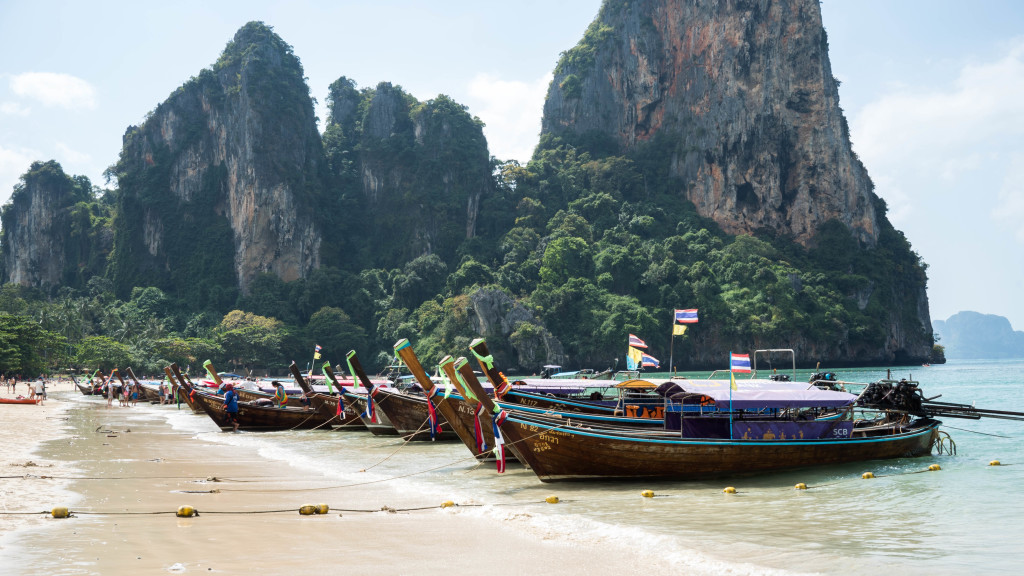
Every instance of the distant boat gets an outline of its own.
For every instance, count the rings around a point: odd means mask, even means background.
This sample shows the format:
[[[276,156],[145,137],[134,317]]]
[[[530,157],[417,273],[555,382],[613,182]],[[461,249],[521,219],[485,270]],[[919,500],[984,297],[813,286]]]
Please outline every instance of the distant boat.
[[[0,404],[37,404],[37,400],[30,398],[0,398]]]

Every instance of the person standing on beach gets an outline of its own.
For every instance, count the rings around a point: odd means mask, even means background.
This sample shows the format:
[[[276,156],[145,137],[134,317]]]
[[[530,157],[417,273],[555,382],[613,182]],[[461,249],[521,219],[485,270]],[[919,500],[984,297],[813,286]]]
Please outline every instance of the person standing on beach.
[[[107,398],[107,406],[108,408],[112,407],[112,403],[115,394],[115,390],[113,385],[110,379],[105,379],[101,373],[100,378],[103,383],[104,391]]]
[[[161,381],[158,390],[159,395],[160,399],[160,404],[162,405],[166,404],[167,400],[167,389],[163,379]]]
[[[33,391],[33,395],[36,399],[36,403],[39,405],[43,405],[43,401],[45,400],[45,385],[42,379],[34,383],[34,386],[31,386]]]
[[[238,418],[238,395],[234,391],[233,384],[228,383],[225,387],[224,406],[227,416],[233,427],[233,432],[238,432],[239,425]]]

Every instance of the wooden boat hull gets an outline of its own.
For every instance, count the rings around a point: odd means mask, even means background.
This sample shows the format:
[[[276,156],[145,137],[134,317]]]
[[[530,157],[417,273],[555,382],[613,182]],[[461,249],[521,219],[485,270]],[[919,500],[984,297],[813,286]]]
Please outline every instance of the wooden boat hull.
[[[235,388],[234,391],[238,394],[240,402],[249,402],[261,400],[267,400],[274,401],[275,396],[269,393],[244,389],[242,388]],[[289,395],[285,405],[289,407],[300,408],[305,408],[301,401],[301,396],[292,394],[294,395]]]
[[[328,428],[330,418],[325,418],[314,410],[297,409],[288,407],[282,408],[265,407],[239,403],[238,421],[240,430],[257,431],[275,431],[297,429]],[[195,401],[214,422],[224,431],[232,430],[233,426],[228,417],[224,407],[222,397],[197,391],[195,395]]]
[[[335,419],[332,425],[336,428],[359,430],[365,430],[366,427],[350,402],[345,403],[344,409],[339,418],[337,412],[338,408],[339,396],[332,396],[327,394],[317,393],[310,397],[311,405],[313,409],[318,411],[322,416]]]
[[[917,427],[894,434],[842,440],[787,441],[783,440],[704,440],[668,439],[609,433],[598,428],[572,428],[537,419],[526,419],[511,413],[501,426],[506,442],[515,442],[517,450],[542,481],[602,479],[651,479],[656,478],[692,480],[862,461],[928,455],[936,439],[939,421],[928,421]]]
[[[99,396],[102,395],[102,392],[91,387],[90,386],[78,383],[75,383],[76,388],[84,395],[89,396],[95,395]]]
[[[399,435],[414,441],[430,441],[431,437],[428,423],[429,411],[426,396],[418,397],[386,389],[378,389],[377,394],[374,398],[378,411],[382,411],[394,427]],[[443,431],[452,429],[442,413],[435,411],[436,416],[442,427],[442,433],[434,435],[436,440],[455,440],[456,436],[450,432]]]
[[[370,417],[366,416],[367,400],[365,395],[361,395],[347,392],[345,394],[346,406],[351,405],[353,410],[357,413],[361,421],[372,434],[380,436],[391,436],[398,435],[398,432],[385,413],[380,410],[376,410],[377,421],[373,422]]]

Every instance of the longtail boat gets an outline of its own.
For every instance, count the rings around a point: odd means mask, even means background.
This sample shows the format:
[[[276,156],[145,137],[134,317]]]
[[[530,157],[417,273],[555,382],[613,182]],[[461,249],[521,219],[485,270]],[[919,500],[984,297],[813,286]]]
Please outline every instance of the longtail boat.
[[[384,415],[400,436],[412,441],[447,440],[456,440],[455,435],[441,433],[448,423],[444,417],[431,410],[432,406],[425,396],[418,396],[374,385],[370,380],[356,357],[352,355],[349,360],[353,372],[368,389],[376,410]]]
[[[84,395],[90,396],[93,395],[101,395],[102,391],[101,386],[94,386],[91,384],[92,380],[90,377],[89,383],[83,384],[78,381],[73,374],[68,373],[72,381],[76,388]]]
[[[76,388],[84,395],[90,396],[93,395],[101,395],[102,393],[101,388],[95,387],[91,387],[86,384],[75,382]]]
[[[344,427],[352,429],[365,429],[359,415],[343,403],[341,395],[334,395],[315,392],[302,375],[296,364],[292,362],[289,368],[295,380],[309,401],[311,409],[316,410],[322,417],[327,418],[337,427]],[[333,389],[336,380],[328,364],[325,364],[325,374],[330,373],[328,377],[329,389]],[[339,386],[339,392],[344,390]]]
[[[127,372],[130,378],[138,388],[140,392],[139,400],[142,401],[159,403],[160,399],[159,392],[154,388],[146,386],[138,380],[131,367],[127,367]]]
[[[335,410],[341,409],[343,413],[341,421],[336,427],[336,429],[342,429],[365,430],[366,427],[359,415],[354,404],[345,402],[345,393],[343,384],[335,375],[329,363],[325,363],[323,366],[324,375],[329,384],[337,389],[337,396],[333,397],[336,404]],[[324,403],[330,405],[327,400],[320,400]],[[314,400],[314,404],[318,401]]]
[[[195,398],[196,392],[194,387],[191,383],[186,381],[176,363],[172,363],[169,367],[165,367],[165,371],[173,385],[174,391],[179,401],[185,403],[195,414],[204,414],[206,413],[200,405],[196,402]]]
[[[437,416],[437,411],[453,432],[467,447],[473,455],[479,459],[491,459],[493,455],[489,447],[493,447],[493,433],[490,437],[491,444],[487,445],[487,437],[483,435],[481,427],[474,422],[477,422],[473,407],[466,403],[460,394],[444,394],[434,383],[423,368],[408,339],[402,339],[394,345],[395,352],[402,360],[425,392],[428,410],[431,406],[436,410],[429,424],[432,427],[441,427],[441,420]],[[448,364],[452,363],[447,356]]]
[[[273,404],[275,398],[273,394],[257,390],[251,390],[235,386],[234,390],[239,397],[239,402],[252,402]],[[285,405],[289,407],[304,408],[300,397],[295,395],[289,395]]]
[[[938,440],[938,421],[928,418],[904,418],[857,427],[851,420],[828,429],[828,423],[755,419],[729,420],[730,438],[684,438],[682,432],[674,439],[653,437],[603,426],[584,424],[501,409],[482,393],[483,389],[470,371],[462,371],[466,383],[480,398],[502,434],[504,442],[521,456],[542,481],[625,478],[663,478],[696,479],[870,460],[928,455]],[[482,338],[470,344],[485,372],[495,370]],[[731,428],[747,426],[748,433],[736,437]],[[831,431],[834,435],[822,435],[821,430]],[[716,427],[724,419],[717,414]],[[856,397],[849,394],[851,404]]]
[[[361,382],[368,392],[364,395],[348,391],[344,393],[346,402],[351,403],[365,426],[373,435],[398,435],[398,431],[385,414],[377,409],[374,392],[382,389],[373,383],[363,370],[354,349],[348,353],[346,358],[354,378]],[[356,370],[360,371],[358,376]]]
[[[255,431],[274,431],[300,429],[327,428],[331,418],[325,418],[313,410],[284,407],[267,407],[243,403],[239,403],[238,421],[240,430]],[[226,413],[222,396],[196,390],[194,394],[194,400],[215,423],[224,431],[233,430],[233,426]]]

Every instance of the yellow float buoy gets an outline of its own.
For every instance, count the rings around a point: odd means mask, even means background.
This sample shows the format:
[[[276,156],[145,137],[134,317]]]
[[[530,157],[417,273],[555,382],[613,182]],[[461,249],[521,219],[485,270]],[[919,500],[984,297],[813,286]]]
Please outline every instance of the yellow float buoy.
[[[737,492],[736,491],[735,487],[730,487],[723,488],[723,493],[730,494],[734,494]]]
[[[544,501],[550,504],[556,504],[560,502],[559,498],[557,496],[551,495],[553,496],[548,496]]]
[[[798,483],[794,486],[796,490],[806,490],[808,486],[804,483]]]
[[[325,514],[329,513],[329,505],[325,504],[319,504],[317,505],[316,506],[316,514]]]
[[[446,508],[455,506],[454,502],[450,500],[441,503],[441,508]]]
[[[992,460],[991,462],[990,460],[989,466],[1000,466],[1001,464],[1002,463],[998,460]]]
[[[299,510],[300,515],[313,515],[317,513],[317,505],[302,505]]]
[[[928,471],[937,471],[941,470],[941,466],[937,464],[933,464],[928,467]]]
[[[653,498],[655,494],[653,490],[645,490],[641,492],[641,495],[646,498]]]
[[[180,506],[176,512],[176,517],[187,518],[199,515],[198,514],[194,507],[188,506]]]
[[[862,474],[862,479],[871,479],[875,478],[875,475],[871,472],[866,472]]]
[[[51,511],[51,516],[54,518],[66,518],[70,517],[70,513],[68,508],[64,507],[54,507]]]

